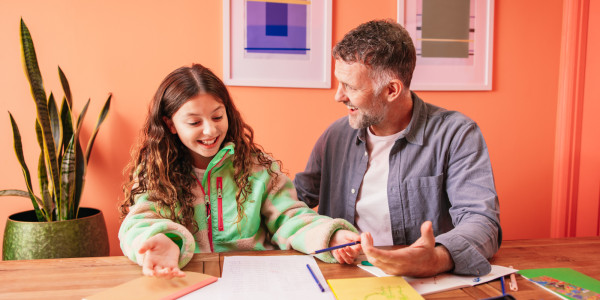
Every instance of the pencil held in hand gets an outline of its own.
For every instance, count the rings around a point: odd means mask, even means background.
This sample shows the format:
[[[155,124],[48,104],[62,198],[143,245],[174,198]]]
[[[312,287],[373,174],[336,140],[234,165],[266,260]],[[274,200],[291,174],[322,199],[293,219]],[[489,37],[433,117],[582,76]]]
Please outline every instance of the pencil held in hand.
[[[316,254],[328,251],[330,251],[348,246],[356,245],[362,243],[359,241],[349,243],[326,248],[319,250],[314,251],[316,252],[309,253],[312,254]]]

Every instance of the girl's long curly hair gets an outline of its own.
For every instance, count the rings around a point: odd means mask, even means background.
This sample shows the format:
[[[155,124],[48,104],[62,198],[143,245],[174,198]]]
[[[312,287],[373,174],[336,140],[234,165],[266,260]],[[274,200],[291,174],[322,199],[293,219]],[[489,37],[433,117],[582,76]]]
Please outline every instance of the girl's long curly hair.
[[[171,133],[163,117],[171,118],[188,99],[201,94],[209,94],[216,98],[225,106],[228,120],[228,130],[222,145],[231,142],[236,146],[233,161],[235,182],[238,188],[236,195],[237,209],[238,213],[236,223],[243,219],[243,203],[251,192],[249,177],[253,167],[257,164],[267,169],[268,173],[277,176],[272,167],[274,162],[281,164],[280,160],[272,160],[254,140],[254,134],[252,128],[242,120],[241,115],[235,106],[223,82],[210,70],[199,64],[194,64],[190,67],[181,67],[169,74],[161,83],[150,105],[149,112],[138,142],[131,152],[132,158],[126,169],[129,177],[123,186],[124,198],[119,207],[121,218],[125,217],[138,196],[144,193],[148,194],[148,200],[156,203],[163,216],[181,224],[194,233],[199,229],[194,217],[193,203],[195,199],[192,190],[197,183],[192,174],[192,157],[177,135]]]

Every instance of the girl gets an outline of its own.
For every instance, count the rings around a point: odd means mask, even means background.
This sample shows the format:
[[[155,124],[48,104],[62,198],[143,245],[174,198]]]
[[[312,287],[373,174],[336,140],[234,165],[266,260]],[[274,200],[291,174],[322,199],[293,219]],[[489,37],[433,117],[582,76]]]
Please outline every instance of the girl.
[[[166,77],[156,92],[139,142],[128,168],[129,177],[124,187],[125,198],[120,207],[121,215],[125,218],[119,230],[120,243],[124,254],[142,266],[144,275],[164,277],[185,276],[180,269],[188,263],[194,253],[240,250],[294,249],[307,253],[323,248],[359,240],[355,227],[346,221],[319,215],[297,199],[293,184],[279,169],[280,162],[272,160],[253,140],[253,130],[242,119],[222,81],[208,69],[198,64],[179,68]],[[352,248],[318,254],[318,258],[326,262],[353,262]]]

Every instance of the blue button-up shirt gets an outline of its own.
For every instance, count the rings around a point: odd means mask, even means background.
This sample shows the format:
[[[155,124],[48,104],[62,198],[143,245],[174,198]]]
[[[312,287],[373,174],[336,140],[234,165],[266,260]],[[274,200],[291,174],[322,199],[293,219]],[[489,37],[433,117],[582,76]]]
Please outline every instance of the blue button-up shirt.
[[[499,205],[490,161],[486,144],[479,128],[475,122],[459,112],[449,111],[424,102],[412,92],[413,106],[412,118],[404,134],[395,141],[389,156],[389,175],[387,179],[387,191],[394,245],[406,245],[414,243],[420,236],[420,225],[427,220],[432,221],[436,243],[444,245],[449,251],[455,265],[453,272],[458,274],[483,275],[490,272],[491,267],[488,261],[497,251],[501,242],[501,230],[499,222]],[[294,181],[300,199],[312,207],[319,206],[318,213],[355,222],[356,204],[358,193],[367,168],[366,129],[355,130],[349,126],[348,117],[343,117],[335,122],[324,132],[315,145],[304,172],[297,174]]]

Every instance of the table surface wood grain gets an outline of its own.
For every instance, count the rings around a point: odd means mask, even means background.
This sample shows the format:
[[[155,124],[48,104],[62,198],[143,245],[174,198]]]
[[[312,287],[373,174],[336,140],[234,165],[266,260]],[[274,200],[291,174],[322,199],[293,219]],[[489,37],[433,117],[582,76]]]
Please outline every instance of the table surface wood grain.
[[[0,299],[80,299],[141,276],[141,268],[122,255],[109,257],[96,257],[11,261],[0,261]],[[577,238],[519,240],[504,241],[498,253],[490,261],[493,265],[512,266],[517,269],[568,267],[599,280],[600,280],[600,237],[583,237]],[[300,254],[293,250],[260,251],[196,254],[184,270],[204,273],[220,277],[224,256],[239,255],[283,255]],[[427,295],[425,299],[481,299],[501,295],[500,280],[495,280],[485,284]],[[324,277],[328,279],[365,277],[373,275],[353,265],[327,264],[317,260]],[[560,299],[518,275],[516,275],[519,288],[518,292],[508,291],[508,279],[506,283],[506,290],[518,299]]]

